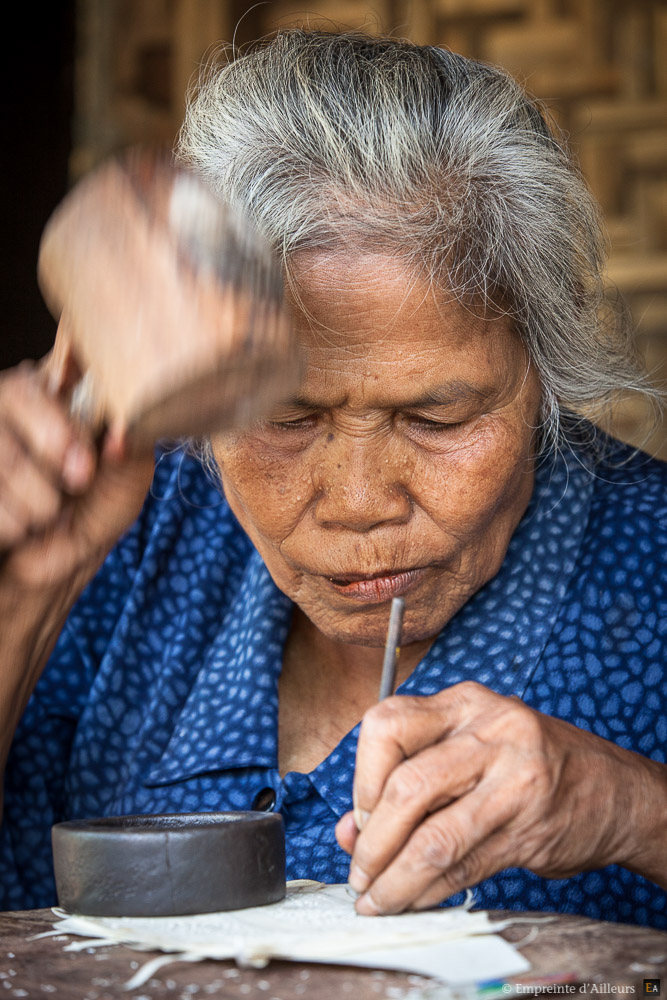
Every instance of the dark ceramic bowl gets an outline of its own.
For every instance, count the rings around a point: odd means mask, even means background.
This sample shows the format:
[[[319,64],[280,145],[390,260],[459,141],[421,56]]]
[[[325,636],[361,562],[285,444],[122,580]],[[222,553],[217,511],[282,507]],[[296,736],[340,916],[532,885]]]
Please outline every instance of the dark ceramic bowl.
[[[70,912],[99,916],[165,916],[220,911],[267,904],[282,899],[285,894],[285,844],[282,817],[276,813],[228,812],[218,813],[125,816],[62,822],[52,827],[52,841],[57,892],[60,906]]]

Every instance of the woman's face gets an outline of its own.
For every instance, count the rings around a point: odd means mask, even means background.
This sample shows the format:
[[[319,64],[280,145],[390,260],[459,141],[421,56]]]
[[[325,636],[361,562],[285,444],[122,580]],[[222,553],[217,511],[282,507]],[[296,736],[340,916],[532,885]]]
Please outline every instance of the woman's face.
[[[512,534],[530,498],[533,482],[533,441],[539,406],[539,384],[521,343],[506,319],[481,320],[409,276],[396,258],[374,255],[337,256],[307,255],[295,269],[302,307],[292,301],[293,319],[307,354],[307,370],[299,396],[248,430],[216,436],[212,444],[229,503],[266,562],[273,579],[323,633],[337,641],[373,646],[384,644],[390,598],[405,597],[404,644],[433,637],[474,592],[498,571]]]

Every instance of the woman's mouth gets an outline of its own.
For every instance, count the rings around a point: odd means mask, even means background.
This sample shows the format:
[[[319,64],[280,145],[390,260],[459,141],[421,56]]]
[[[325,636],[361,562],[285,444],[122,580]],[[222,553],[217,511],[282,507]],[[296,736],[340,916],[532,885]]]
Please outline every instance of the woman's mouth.
[[[361,601],[372,603],[380,603],[405,594],[421,579],[426,571],[424,567],[406,570],[394,571],[387,570],[374,575],[352,574],[345,577],[328,577],[328,583],[341,595]]]

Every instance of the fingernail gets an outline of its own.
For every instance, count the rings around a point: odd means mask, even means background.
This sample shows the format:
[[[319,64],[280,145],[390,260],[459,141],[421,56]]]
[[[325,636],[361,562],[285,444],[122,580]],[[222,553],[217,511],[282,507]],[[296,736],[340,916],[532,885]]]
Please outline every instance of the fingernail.
[[[77,489],[86,485],[91,474],[91,459],[88,450],[81,444],[75,441],[67,448],[63,462],[62,473],[65,484],[72,489]]]
[[[378,907],[370,893],[366,893],[357,900],[356,905],[356,910],[359,914],[364,915],[375,916],[381,914],[382,910]]]
[[[370,814],[366,811],[355,807],[354,812],[354,817],[356,825],[358,830],[361,831],[366,824],[368,820]]]
[[[358,865],[352,864],[349,874],[348,880],[353,889],[358,892],[364,892],[370,883],[370,878]]]

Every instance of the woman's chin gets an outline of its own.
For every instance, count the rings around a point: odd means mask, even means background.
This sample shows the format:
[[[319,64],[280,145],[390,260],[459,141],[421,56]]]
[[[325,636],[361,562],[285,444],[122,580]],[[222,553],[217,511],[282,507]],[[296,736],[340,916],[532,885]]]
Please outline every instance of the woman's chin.
[[[356,605],[343,612],[328,607],[323,608],[321,604],[310,607],[306,604],[300,604],[300,609],[314,627],[331,641],[342,644],[374,648],[385,647],[389,618],[390,602],[379,604]],[[434,622],[418,608],[407,607],[402,628],[402,646],[434,639],[445,624],[440,621]]]

